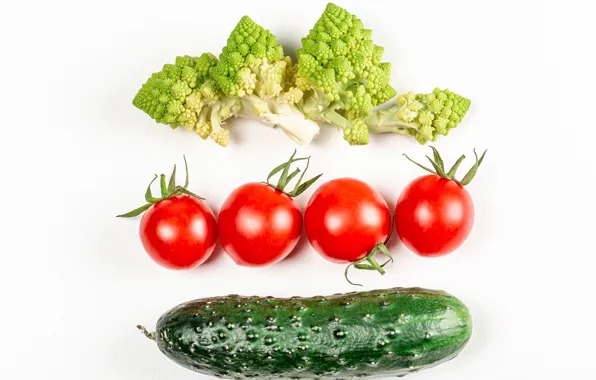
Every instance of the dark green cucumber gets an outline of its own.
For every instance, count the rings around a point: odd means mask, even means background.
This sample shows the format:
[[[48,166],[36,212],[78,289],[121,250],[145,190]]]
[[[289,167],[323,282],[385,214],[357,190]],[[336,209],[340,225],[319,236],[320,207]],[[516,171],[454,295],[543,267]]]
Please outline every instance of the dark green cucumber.
[[[471,337],[472,321],[468,308],[458,299],[442,291],[414,288],[395,288],[391,289],[321,296],[309,298],[297,297],[283,299],[270,297],[247,297],[234,295],[197,300],[179,305],[162,315],[157,324],[157,331],[149,336],[155,339],[160,350],[169,358],[180,365],[203,374],[232,379],[345,379],[404,375],[435,366],[457,356]]]

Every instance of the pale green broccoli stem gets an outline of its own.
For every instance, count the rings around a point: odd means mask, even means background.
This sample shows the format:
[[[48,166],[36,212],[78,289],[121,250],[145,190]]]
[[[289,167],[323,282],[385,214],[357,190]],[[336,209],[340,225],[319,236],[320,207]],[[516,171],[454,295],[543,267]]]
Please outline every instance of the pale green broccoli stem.
[[[343,138],[351,145],[366,145],[369,141],[369,131],[362,119],[358,119],[350,120],[338,113],[332,108],[324,113],[322,117],[327,122],[343,130]]]
[[[375,133],[392,133],[409,134],[422,144],[428,141],[435,141],[438,135],[447,135],[450,129],[455,128],[462,120],[470,106],[470,100],[454,93],[447,89],[443,90],[436,88],[430,94],[416,94],[411,92],[398,96],[396,100],[399,105],[393,107],[386,111],[376,111],[364,120],[370,132]]]
[[[212,130],[210,125],[207,121],[208,116],[210,111],[210,107],[203,107],[199,116],[199,117],[196,128],[196,133],[203,139],[207,139],[209,136]]]
[[[210,118],[211,130],[210,137],[218,144],[224,147],[228,145],[229,139],[229,130],[222,128],[221,123],[221,118],[219,112],[221,107],[218,103],[212,107]]]
[[[324,120],[333,125],[339,128],[344,129],[353,127],[354,122],[347,119],[341,115],[337,113],[334,109],[331,109],[325,112],[324,112],[322,116]]]
[[[305,146],[309,145],[312,141],[320,132],[320,127],[316,122],[306,118],[302,113],[295,105],[286,103],[274,103],[275,113],[269,113],[264,116],[269,122],[278,126],[283,130],[286,135],[299,144]]]
[[[309,145],[320,132],[320,127],[316,122],[307,118],[294,104],[284,103],[280,103],[275,99],[266,101],[255,95],[248,95],[241,98],[243,108],[236,116],[258,121],[272,127],[279,127],[286,135],[299,144],[305,146]]]
[[[312,97],[310,97],[300,103],[301,111],[310,119],[315,121],[328,123],[343,131],[343,138],[351,145],[364,145],[368,144],[369,138],[369,133],[366,125],[362,119],[358,118],[354,119],[348,118],[336,111],[344,108],[343,103],[339,101],[323,106]]]
[[[411,122],[402,120],[403,112],[408,110],[403,106],[398,106],[385,111],[375,111],[368,117],[364,121],[369,133],[392,133],[404,135],[412,135],[420,144],[424,144],[429,141],[435,141],[437,135],[435,130],[429,121],[424,124],[420,124],[421,119],[420,115]]]
[[[383,110],[373,111],[373,113],[363,120],[371,133],[388,133],[409,134],[407,130],[417,130],[420,128],[413,123],[408,123],[401,120],[397,117],[401,107],[394,107],[389,110]]]
[[[212,133],[219,133],[223,129],[221,125],[221,120],[218,113],[221,106],[217,104],[212,107],[212,108],[210,116],[210,122],[212,129]]]

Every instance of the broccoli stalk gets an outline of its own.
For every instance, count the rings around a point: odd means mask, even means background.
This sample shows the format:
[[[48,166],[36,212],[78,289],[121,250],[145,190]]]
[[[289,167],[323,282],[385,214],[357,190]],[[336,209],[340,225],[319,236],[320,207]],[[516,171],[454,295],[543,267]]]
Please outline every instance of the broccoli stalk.
[[[256,95],[246,95],[238,99],[243,107],[235,116],[257,121],[271,127],[279,127],[286,135],[299,144],[307,147],[320,131],[319,125],[314,121],[306,118],[304,114],[298,109],[294,103],[278,98],[266,100]]]
[[[272,127],[279,127],[286,135],[299,144],[306,146],[317,136],[320,130],[319,124],[312,120],[306,118],[304,114],[292,103],[276,100],[265,101],[258,97],[250,95],[242,98],[243,110],[238,116],[262,122]]]
[[[396,97],[396,105],[387,110],[375,110],[363,120],[349,120],[336,112],[337,104],[331,106],[322,113],[314,117],[325,121],[339,128],[343,129],[346,140],[368,143],[368,133],[394,133],[413,136],[421,145],[429,141],[435,141],[439,135],[448,135],[449,131],[459,124],[469,109],[471,101],[446,89],[435,88],[433,92],[428,94],[416,94],[412,92]]]

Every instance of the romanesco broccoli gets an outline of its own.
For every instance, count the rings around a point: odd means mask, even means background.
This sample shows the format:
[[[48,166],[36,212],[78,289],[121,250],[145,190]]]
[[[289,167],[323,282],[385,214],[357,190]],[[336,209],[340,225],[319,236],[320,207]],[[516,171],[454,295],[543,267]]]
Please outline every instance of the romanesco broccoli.
[[[169,125],[173,128],[181,126],[190,131],[194,130],[203,139],[210,137],[219,145],[227,146],[230,132],[222,127],[225,120],[232,117],[243,117],[259,120],[271,126],[278,126],[293,139],[302,145],[308,145],[320,131],[316,122],[307,118],[295,105],[302,97],[302,91],[292,84],[293,72],[291,59],[284,54],[282,45],[276,43],[276,37],[245,15],[230,34],[227,43],[218,58],[208,52],[197,58],[188,56],[177,57],[175,64],[166,64],[161,71],[152,75],[138,92],[132,103],[153,118],[156,122]]]
[[[324,12],[306,37],[302,39],[302,47],[297,50],[298,66],[295,77],[296,86],[305,93],[299,105],[304,113],[313,120],[324,121],[344,130],[344,138],[352,145],[368,144],[368,130],[361,121],[372,113],[374,107],[383,103],[397,94],[389,83],[391,67],[389,62],[381,62],[384,49],[374,44],[371,39],[372,33],[370,29],[366,29],[360,19],[333,3],[329,3]]]
[[[141,88],[133,99],[133,104],[146,113],[158,123],[166,124],[173,128],[182,127],[189,131],[194,131],[204,139],[211,137],[214,141],[223,146],[228,146],[229,132],[221,127],[222,122],[231,116],[232,112],[219,104],[225,104],[229,107],[233,107],[235,99],[225,96],[211,78],[210,73],[217,63],[217,58],[209,53],[205,53],[199,57],[183,56],[176,57],[175,64],[165,64],[160,72],[154,73]]]
[[[222,146],[228,146],[230,131],[222,127],[231,117],[242,117],[256,120],[273,127],[277,126],[299,144],[308,145],[319,133],[319,122],[326,122],[342,130],[344,139],[351,145],[364,145],[369,143],[369,133],[395,133],[411,135],[421,144],[436,140],[439,135],[446,135],[461,122],[470,106],[470,100],[446,90],[436,89],[430,94],[407,93],[396,98],[397,104],[388,110],[374,109],[395,96],[396,92],[390,84],[391,64],[382,60],[384,49],[373,43],[371,29],[366,29],[359,18],[333,3],[329,3],[316,23],[302,40],[302,45],[297,52],[298,63],[294,65],[272,33],[246,16],[242,17],[230,34],[219,56],[204,52],[200,57],[178,56],[174,64],[165,64],[160,72],[152,74],[133,99],[133,104],[159,123],[194,131],[203,139],[210,138]]]
[[[370,132],[377,133],[391,132],[412,135],[421,145],[429,141],[436,141],[438,135],[447,135],[451,129],[455,128],[461,121],[470,107],[471,101],[446,89],[442,90],[437,87],[431,94],[415,94],[411,92],[397,97],[397,105],[387,110],[380,110],[374,112],[364,120]]]

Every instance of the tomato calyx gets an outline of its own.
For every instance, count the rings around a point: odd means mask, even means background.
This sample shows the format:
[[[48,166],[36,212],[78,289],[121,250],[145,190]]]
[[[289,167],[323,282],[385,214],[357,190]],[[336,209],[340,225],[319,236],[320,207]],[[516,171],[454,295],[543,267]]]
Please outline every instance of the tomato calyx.
[[[184,186],[177,185],[175,177],[176,175],[176,166],[175,164],[167,185],[166,184],[166,175],[164,174],[159,175],[155,174],[154,178],[148,185],[145,195],[146,204],[129,212],[116,216],[119,217],[134,217],[139,215],[155,204],[167,199],[169,199],[183,194],[191,196],[201,200],[205,199],[195,194],[187,189],[189,183],[188,166],[185,156],[183,156],[185,165],[186,176]],[[161,197],[153,197],[151,189],[152,185],[159,176],[160,178],[160,183]]]
[[[348,276],[349,269],[352,267],[362,270],[376,270],[382,275],[386,274],[384,268],[387,264],[392,263],[394,260],[386,245],[389,241],[395,228],[394,223],[394,216],[392,212],[391,219],[391,225],[389,234],[385,241],[377,244],[366,256],[361,259],[351,263],[345,269],[344,275],[349,284],[356,286],[364,286],[361,284],[353,283]],[[389,258],[380,265],[375,256],[380,253]]]
[[[487,151],[486,149],[479,159],[475,149],[473,150],[475,157],[475,163],[460,181],[455,178],[456,172],[464,159],[466,158],[465,155],[461,155],[451,168],[446,173],[444,163],[439,153],[435,147],[430,146],[433,151],[433,155],[434,159],[432,159],[428,156],[425,156],[430,162],[434,169],[433,170],[413,160],[405,154],[403,154],[407,159],[428,172],[438,175],[442,178],[455,181],[462,186],[466,186],[472,181],[476,174],[478,169],[484,158]]]
[[[270,172],[265,183],[283,193],[293,198],[301,194],[322,176],[322,173],[302,183],[310,162],[310,157],[294,158],[297,152],[295,149],[289,160],[279,165]],[[302,161],[306,159],[306,167],[300,176],[292,191],[286,192],[285,189],[290,181],[296,177],[301,172],[300,168],[296,168],[294,171],[290,172],[290,168],[292,164],[298,161]],[[272,184],[270,181],[273,176],[280,172],[281,170],[281,174],[277,184]]]
[[[344,275],[346,279],[351,285],[358,286],[364,286],[350,281],[348,276],[348,272],[351,267],[362,270],[377,270],[382,276],[386,273],[384,269],[385,265],[393,262],[393,258],[385,244],[386,243],[379,243],[374,247],[368,255],[361,259],[355,262],[351,263],[346,267]],[[381,253],[389,258],[382,265],[377,261],[375,256],[379,253]]]

